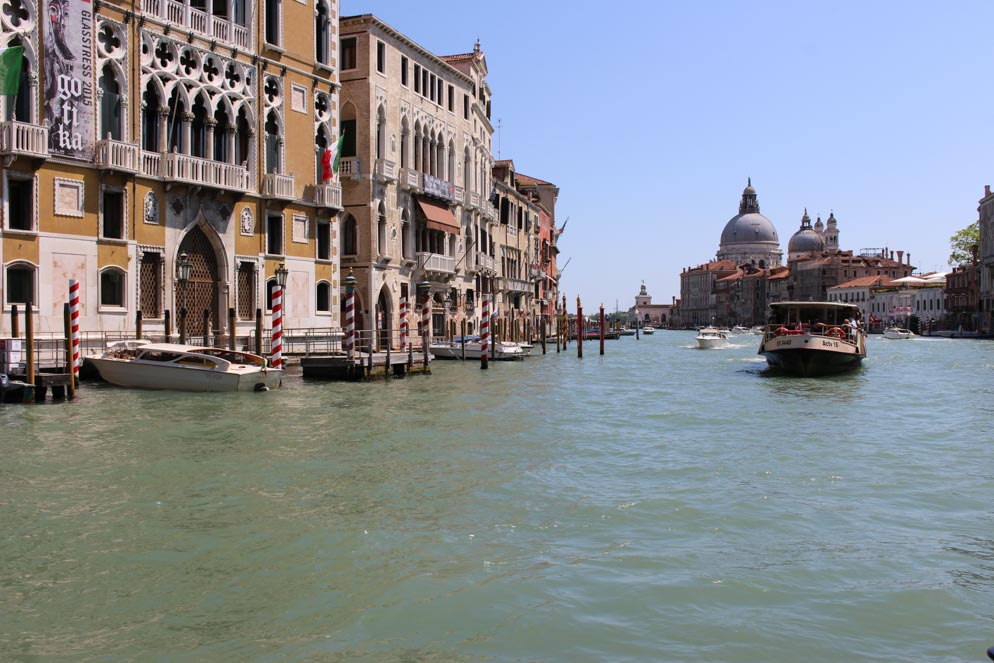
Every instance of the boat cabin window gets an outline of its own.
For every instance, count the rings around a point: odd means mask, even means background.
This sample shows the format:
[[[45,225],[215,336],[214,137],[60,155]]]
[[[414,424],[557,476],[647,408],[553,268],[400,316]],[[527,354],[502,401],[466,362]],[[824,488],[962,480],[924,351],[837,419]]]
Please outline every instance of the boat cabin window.
[[[184,356],[176,363],[187,366],[210,368],[217,368],[217,363],[206,357],[196,356]]]
[[[154,351],[147,351],[142,353],[138,358],[146,361],[167,362],[175,361],[180,355],[174,352]]]

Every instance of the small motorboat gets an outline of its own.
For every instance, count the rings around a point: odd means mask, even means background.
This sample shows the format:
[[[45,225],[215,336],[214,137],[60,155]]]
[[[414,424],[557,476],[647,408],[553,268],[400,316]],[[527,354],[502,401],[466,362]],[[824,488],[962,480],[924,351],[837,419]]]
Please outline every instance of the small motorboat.
[[[699,349],[711,349],[723,347],[727,345],[727,337],[726,333],[712,326],[708,326],[701,329],[695,339]]]
[[[636,330],[631,328],[625,327],[621,327],[618,333],[622,336],[632,336],[636,335]]]
[[[889,327],[884,329],[883,334],[885,338],[895,340],[911,339],[917,335],[908,329],[899,327]]]
[[[429,351],[436,359],[462,359],[464,355],[466,359],[479,360],[482,354],[482,345],[480,337],[475,336],[457,337],[450,342],[438,342],[430,344]],[[519,344],[506,341],[491,342],[488,348],[488,359],[505,361],[510,360],[522,360],[526,353]],[[462,347],[465,342],[465,355]]]
[[[144,389],[204,392],[248,391],[265,391],[281,386],[285,370],[268,366],[264,356],[219,348],[130,340],[110,344],[102,356],[87,358],[105,381],[118,386]]]
[[[647,335],[650,334],[654,334],[655,330],[654,327],[650,326],[651,325],[647,325],[642,329],[642,333]]]

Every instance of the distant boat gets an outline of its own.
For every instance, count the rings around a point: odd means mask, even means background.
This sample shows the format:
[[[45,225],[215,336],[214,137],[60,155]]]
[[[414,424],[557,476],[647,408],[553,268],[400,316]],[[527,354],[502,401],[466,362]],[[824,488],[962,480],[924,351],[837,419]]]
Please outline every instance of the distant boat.
[[[646,325],[642,330],[643,334],[653,334],[655,331],[654,327],[650,326],[651,325]]]
[[[908,329],[899,327],[889,327],[883,330],[884,337],[893,340],[900,340],[909,339],[915,337],[916,335]]]
[[[727,345],[727,337],[726,333],[712,326],[708,326],[701,329],[696,337],[697,344],[699,349],[711,349],[723,347]]]
[[[631,328],[625,327],[621,327],[618,333],[622,336],[632,336],[636,335],[636,330]]]
[[[809,377],[841,372],[859,367],[866,356],[866,335],[863,329],[851,326],[848,321],[856,318],[860,309],[855,305],[836,302],[779,302],[770,305],[772,315],[759,347],[759,354],[764,355],[770,366],[796,376]]]
[[[521,347],[515,343],[500,341],[496,342],[490,341],[488,349],[488,360],[522,360],[525,354]],[[463,337],[457,337],[450,342],[434,342],[429,345],[429,352],[437,359],[461,359],[463,355]],[[482,350],[482,344],[479,336],[465,336],[465,359],[481,360]]]

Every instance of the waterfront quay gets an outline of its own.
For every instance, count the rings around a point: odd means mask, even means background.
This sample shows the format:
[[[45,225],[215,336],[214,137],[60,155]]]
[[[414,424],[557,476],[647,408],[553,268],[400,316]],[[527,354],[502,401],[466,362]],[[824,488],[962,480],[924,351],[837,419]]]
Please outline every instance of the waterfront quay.
[[[990,341],[931,338],[894,342],[873,335],[862,370],[816,381],[769,376],[751,335],[738,338],[725,350],[697,351],[692,332],[664,330],[610,342],[606,355],[554,352],[481,370],[475,362],[436,362],[429,378],[352,383],[306,380],[293,365],[282,388],[266,393],[193,394],[122,389],[88,382],[74,401],[40,407],[0,407],[2,571],[0,659],[66,660],[470,660],[613,661],[980,660],[990,644],[992,480],[984,465],[994,349]]]

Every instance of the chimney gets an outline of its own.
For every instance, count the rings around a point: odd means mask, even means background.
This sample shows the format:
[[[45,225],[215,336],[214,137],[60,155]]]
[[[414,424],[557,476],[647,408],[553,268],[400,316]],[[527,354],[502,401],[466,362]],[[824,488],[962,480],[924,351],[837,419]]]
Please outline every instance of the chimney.
[[[985,193],[985,197],[990,195],[991,191],[990,189],[990,185],[988,184],[989,185],[985,185],[984,189]]]
[[[909,251],[907,254],[907,265],[910,266],[911,266],[910,253]]]
[[[892,260],[893,260],[894,256],[894,252],[892,249],[889,253],[889,259]]]
[[[897,261],[899,264],[903,263],[903,250],[898,250],[897,253]]]

